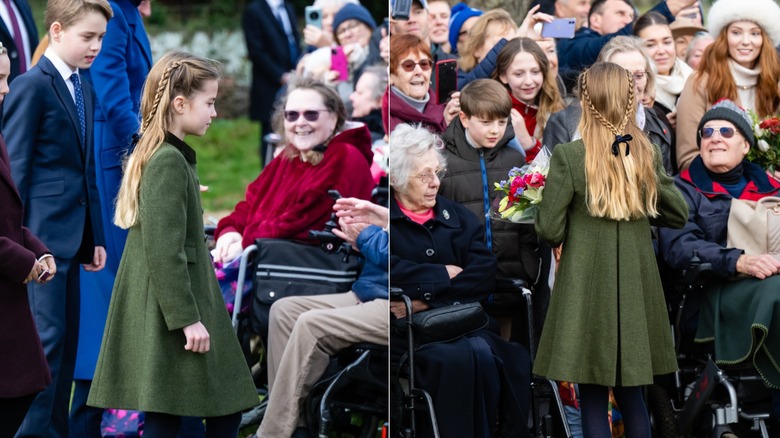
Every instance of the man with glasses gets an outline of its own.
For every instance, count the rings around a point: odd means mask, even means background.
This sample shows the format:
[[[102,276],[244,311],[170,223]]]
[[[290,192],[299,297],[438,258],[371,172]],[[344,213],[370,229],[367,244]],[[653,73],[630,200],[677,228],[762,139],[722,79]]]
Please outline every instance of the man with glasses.
[[[635,7],[630,0],[596,0],[592,3],[588,16],[588,27],[581,27],[572,39],[559,39],[557,43],[559,62],[559,74],[569,89],[573,87],[580,72],[594,63],[603,46],[613,38],[620,35],[631,35],[633,30],[633,24],[637,15]],[[675,19],[675,15],[685,8],[694,4],[696,0],[664,0],[651,9],[663,15],[671,24]]]

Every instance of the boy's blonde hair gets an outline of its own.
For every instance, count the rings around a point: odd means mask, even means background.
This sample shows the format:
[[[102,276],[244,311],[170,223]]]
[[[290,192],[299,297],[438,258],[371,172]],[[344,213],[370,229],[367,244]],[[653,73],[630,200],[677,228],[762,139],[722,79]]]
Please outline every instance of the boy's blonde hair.
[[[488,120],[505,119],[510,116],[512,108],[512,102],[505,88],[498,82],[492,79],[478,79],[467,84],[461,91],[460,101],[461,111],[468,117],[474,116]]]
[[[59,22],[63,29],[67,29],[81,19],[87,12],[95,12],[99,13],[105,17],[108,22],[113,16],[113,12],[111,7],[107,0],[48,0],[45,12],[44,19],[47,35],[53,23]]]
[[[220,79],[220,69],[217,61],[200,57],[182,52],[174,51],[166,54],[153,66],[147,77],[143,90],[141,104],[142,123],[139,131],[140,139],[125,163],[124,172],[117,199],[114,223],[121,228],[126,229],[134,225],[137,221],[141,177],[145,166],[164,142],[166,134],[169,130],[171,122],[171,103],[176,96],[190,98],[196,93],[203,90],[206,82]]]
[[[585,147],[585,162],[588,208],[591,215],[616,220],[630,220],[648,216],[654,217],[658,215],[656,206],[657,196],[656,149],[635,122],[637,106],[634,81],[632,73],[613,63],[599,62],[581,74],[579,79],[582,113],[579,127]],[[629,143],[617,141],[617,137],[627,135],[633,138]]]

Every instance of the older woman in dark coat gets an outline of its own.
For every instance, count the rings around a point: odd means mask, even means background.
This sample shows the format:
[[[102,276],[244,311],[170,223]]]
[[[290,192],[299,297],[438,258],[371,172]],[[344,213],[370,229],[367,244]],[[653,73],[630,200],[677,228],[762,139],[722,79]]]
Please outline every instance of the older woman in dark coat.
[[[36,394],[44,389],[52,380],[29,305],[26,284],[30,281],[44,282],[49,280],[56,271],[54,260],[46,246],[22,225],[24,208],[11,174],[10,163],[4,140],[0,136],[0,207],[3,211],[0,219],[0,437],[10,437],[14,436]],[[0,104],[8,91],[8,78],[10,71],[10,62],[5,48],[0,43]],[[44,271],[49,271],[48,278],[39,277]]]
[[[445,162],[437,147],[439,140],[424,128],[399,125],[391,136],[390,181],[393,195],[390,204],[390,266],[391,286],[401,288],[412,300],[414,312],[450,305],[482,301],[493,290],[496,271],[496,259],[484,244],[483,228],[475,216],[464,207],[437,194]],[[529,369],[530,363],[527,353],[519,345],[508,343],[484,328],[453,341],[424,345],[415,352],[415,369],[418,386],[428,391],[433,399],[441,436],[493,437],[499,433],[496,426],[511,436],[527,436],[525,420],[528,406]],[[391,348],[402,344],[403,336],[391,330]],[[391,302],[391,312],[399,318],[405,315],[405,308]]]
[[[692,295],[686,305],[693,313],[684,317],[691,322],[682,328],[691,331],[697,327],[696,340],[700,342],[714,342],[716,363],[737,363],[750,359],[769,386],[780,388],[780,369],[773,358],[780,357],[780,338],[777,334],[777,292],[780,288],[780,260],[769,254],[746,254],[742,248],[727,247],[727,228],[732,199],[758,200],[767,196],[779,196],[780,182],[768,176],[761,167],[743,159],[750,148],[756,145],[750,118],[745,110],[728,100],[722,100],[707,111],[699,122],[697,140],[701,154],[694,158],[689,167],[678,175],[675,182],[690,207],[688,222],[682,230],[659,229],[659,248],[665,262],[673,269],[680,270],[688,266],[695,250],[701,260],[712,264],[713,272],[722,279],[714,282],[705,296]],[[728,278],[738,281],[724,281]],[[699,310],[698,321],[695,314]]]

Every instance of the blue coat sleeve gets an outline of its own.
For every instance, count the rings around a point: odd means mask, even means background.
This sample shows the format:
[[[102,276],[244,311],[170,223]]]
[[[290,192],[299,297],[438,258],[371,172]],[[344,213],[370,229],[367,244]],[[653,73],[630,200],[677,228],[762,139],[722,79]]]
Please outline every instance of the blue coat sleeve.
[[[471,82],[477,79],[489,79],[496,67],[496,61],[499,53],[508,42],[506,39],[501,39],[491,50],[481,62],[475,66],[475,68],[468,72],[465,72],[461,70],[458,71],[458,88],[461,89]]]
[[[116,8],[114,17],[108,22],[107,32],[103,42],[101,51],[90,70],[93,81],[93,88],[103,114],[109,123],[114,135],[124,146],[129,147],[132,135],[138,131],[140,124],[139,115],[134,111],[129,74],[120,74],[128,71],[127,51],[130,42],[133,37],[127,20],[121,8]]]
[[[32,171],[37,135],[43,116],[46,90],[36,85],[39,83],[28,74],[17,77],[3,103],[3,119],[4,135],[7,146],[13,178],[24,205],[28,203],[29,188],[33,178]]]
[[[389,246],[387,233],[381,228],[375,225],[372,225],[361,231],[356,240],[356,246],[366,260],[375,266],[387,270],[388,266]]]
[[[699,258],[704,262],[712,263],[714,273],[725,277],[736,275],[736,261],[744,251],[734,248],[726,248],[724,244],[706,239],[705,227],[713,228],[713,216],[704,204],[704,195],[695,190],[695,188],[677,178],[675,182],[689,207],[689,212],[687,222],[682,229],[658,228],[659,244],[659,250],[666,264],[676,270],[685,269],[689,264],[694,251],[698,252]],[[727,224],[715,224],[724,231]]]

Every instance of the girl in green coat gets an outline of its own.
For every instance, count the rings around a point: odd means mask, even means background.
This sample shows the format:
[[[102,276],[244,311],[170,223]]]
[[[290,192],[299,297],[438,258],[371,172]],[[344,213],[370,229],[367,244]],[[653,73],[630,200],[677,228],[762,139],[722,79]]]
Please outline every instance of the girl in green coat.
[[[650,425],[640,386],[652,383],[653,375],[674,372],[677,367],[660,280],[651,240],[651,224],[681,228],[687,221],[688,209],[684,200],[662,168],[660,153],[635,123],[637,104],[633,74],[613,63],[597,63],[581,75],[579,86],[583,111],[579,127],[583,140],[557,146],[551,158],[550,170],[536,221],[537,234],[554,248],[565,242],[533,372],[551,379],[579,383],[584,437],[611,437],[607,415],[608,389],[612,386],[625,423],[627,436],[634,438],[651,437]]]
[[[182,140],[188,135],[203,135],[216,114],[214,107],[220,71],[216,62],[180,52],[172,52],[161,58],[148,75],[141,102],[142,120],[141,137],[128,160],[116,204],[115,223],[129,232],[113,291],[97,367],[88,402],[92,406],[146,411],[144,437],[176,437],[181,416],[206,417],[206,437],[237,437],[241,411],[259,403],[255,388],[230,322],[205,245],[195,151]]]

